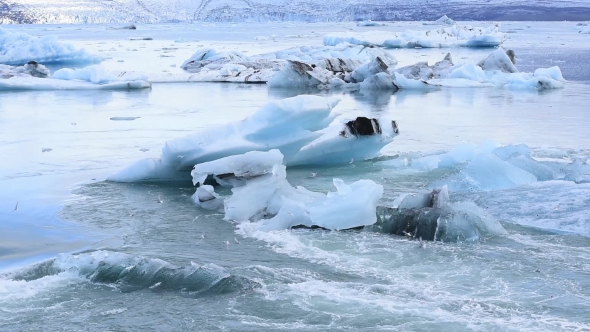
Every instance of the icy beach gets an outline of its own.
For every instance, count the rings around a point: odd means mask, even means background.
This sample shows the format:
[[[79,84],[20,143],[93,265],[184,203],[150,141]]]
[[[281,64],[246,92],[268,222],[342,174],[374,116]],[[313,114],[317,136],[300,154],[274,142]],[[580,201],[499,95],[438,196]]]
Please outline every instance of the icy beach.
[[[0,252],[0,331],[36,330],[379,331],[582,331],[590,329],[590,140],[587,131],[590,72],[587,62],[590,43],[584,27],[571,22],[458,22],[448,19],[433,22],[253,23],[138,24],[134,30],[117,25],[6,25],[0,29]]]

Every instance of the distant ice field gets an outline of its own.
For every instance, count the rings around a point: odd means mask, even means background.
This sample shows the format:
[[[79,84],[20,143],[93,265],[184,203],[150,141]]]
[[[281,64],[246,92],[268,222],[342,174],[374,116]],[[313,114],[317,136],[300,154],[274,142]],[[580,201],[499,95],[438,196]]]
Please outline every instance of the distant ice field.
[[[150,88],[136,91],[2,91],[0,100],[0,330],[93,330],[324,331],[328,330],[389,331],[581,331],[590,330],[590,188],[590,138],[588,134],[590,73],[586,55],[590,54],[590,35],[577,33],[581,27],[571,22],[512,22],[500,24],[506,38],[502,46],[516,51],[518,70],[530,72],[539,67],[559,66],[566,81],[564,89],[520,91],[497,88],[440,89],[431,91],[359,92],[282,89],[255,84],[155,83]],[[333,109],[343,117],[395,118],[400,132],[375,160],[324,166],[287,167],[287,182],[323,194],[334,189],[334,177],[349,184],[364,178],[384,187],[378,208],[391,207],[401,194],[424,193],[448,183],[452,204],[475,204],[507,230],[505,234],[483,234],[481,241],[452,243],[423,242],[367,229],[343,231],[305,230],[260,231],[224,219],[224,211],[207,211],[196,205],[191,197],[195,192],[189,172],[185,182],[115,183],[104,179],[142,158],[159,158],[165,142],[246,118],[269,102],[305,94],[339,97],[342,101]],[[324,34],[371,29],[398,31],[432,29],[419,22],[388,23],[385,27],[358,27],[353,23],[284,23],[230,24],[139,25],[137,30],[112,30],[113,25],[68,25],[8,26],[4,29],[38,35],[53,35],[103,59],[102,68],[115,72],[130,71],[153,75],[184,75],[179,66],[201,46],[257,54],[298,46],[321,45]],[[492,50],[447,48],[387,50],[404,66],[420,61],[439,62],[449,51],[455,60],[479,62]],[[530,152],[530,156],[514,155],[511,164],[480,165],[490,156],[476,154],[456,163],[439,162],[467,145],[475,147],[497,145]],[[216,192],[226,198],[232,194],[229,188],[216,187]],[[485,27],[487,22],[460,22]],[[479,186],[464,186],[477,179]],[[53,73],[62,66],[48,66]]]

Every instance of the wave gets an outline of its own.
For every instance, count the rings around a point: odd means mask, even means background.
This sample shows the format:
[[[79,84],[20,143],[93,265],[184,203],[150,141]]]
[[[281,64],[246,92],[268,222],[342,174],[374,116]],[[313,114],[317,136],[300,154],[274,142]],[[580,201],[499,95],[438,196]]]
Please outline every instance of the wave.
[[[257,283],[247,278],[232,274],[225,269],[214,264],[198,265],[191,262],[191,265],[179,267],[159,259],[137,256],[116,252],[100,250],[91,252],[75,254],[60,254],[54,259],[17,271],[5,276],[15,281],[32,281],[49,276],[64,274],[72,274],[96,284],[101,284],[116,288],[123,292],[127,292],[148,289],[155,291],[180,291],[192,294],[222,294],[251,289],[258,287]]]

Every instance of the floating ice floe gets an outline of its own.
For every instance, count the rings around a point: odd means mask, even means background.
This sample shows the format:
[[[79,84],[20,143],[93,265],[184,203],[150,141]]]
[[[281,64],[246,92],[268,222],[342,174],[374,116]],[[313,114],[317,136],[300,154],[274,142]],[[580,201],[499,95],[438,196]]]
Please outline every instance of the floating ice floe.
[[[457,146],[446,153],[415,157],[405,156],[387,161],[378,162],[378,165],[416,171],[432,171],[436,169],[458,170],[453,174],[442,180],[436,182],[432,185],[448,184],[449,188],[455,191],[488,190],[499,190],[540,181],[559,180],[572,181],[578,183],[590,182],[590,167],[588,160],[578,159],[569,160],[557,159],[539,161],[532,157],[530,149],[525,145],[516,145],[500,146],[493,142],[486,142],[478,146],[465,143]]]
[[[447,54],[444,59],[430,66],[427,62],[419,62],[413,65],[399,68],[393,68],[377,57],[357,67],[351,71],[332,71],[299,62],[292,62],[271,77],[268,83],[270,87],[315,87],[323,89],[374,90],[391,90],[406,89],[410,90],[421,89],[491,87],[503,87],[511,89],[535,89],[540,90],[562,88],[564,80],[558,67],[536,70],[534,74],[526,73],[520,73],[515,66],[515,56],[512,50],[505,51],[499,48],[477,64],[470,62],[462,64],[454,64],[451,55]]]
[[[356,45],[371,46],[376,46],[388,48],[434,48],[457,47],[497,47],[504,41],[504,34],[498,31],[500,26],[496,25],[485,28],[477,27],[452,25],[453,26],[426,31],[416,31],[410,30],[403,32],[377,31],[363,32],[346,32],[334,33],[324,36],[323,41],[324,45],[329,46],[334,46],[343,43],[348,43]]]
[[[47,64],[80,63],[96,62],[101,60],[99,57],[92,55],[81,49],[77,49],[71,44],[60,42],[56,37],[50,36],[46,36],[37,38],[25,33],[17,32],[10,32],[0,27],[0,64],[15,65],[22,65],[32,61]]]
[[[5,72],[9,74],[4,75],[2,65],[0,65],[0,90],[104,90],[137,89],[147,88],[151,87],[151,83],[147,81],[147,77],[137,74],[118,77],[107,71],[98,65],[93,65],[80,69],[74,69],[65,68],[57,71],[50,77],[48,77],[49,71],[45,67],[34,62],[30,62],[24,66],[14,68]],[[14,75],[10,73],[18,73],[18,75]]]
[[[587,28],[580,30],[579,33],[584,34],[590,34],[590,28]]]
[[[6,79],[14,77],[32,77],[45,78],[50,75],[50,71],[44,66],[35,62],[36,61],[31,61],[26,64],[22,66],[14,66],[4,65],[0,64],[0,79]]]
[[[368,48],[352,45],[343,44],[338,46],[302,47],[297,47],[271,53],[249,56],[236,51],[232,52],[219,52],[208,48],[200,49],[189,59],[182,64],[181,68],[192,74],[187,77],[182,77],[182,81],[210,81],[252,83],[265,83],[284,67],[294,63],[302,63],[311,68],[316,68],[318,73],[325,71],[334,73],[339,72],[350,72],[366,62],[370,61],[376,57],[380,57],[387,65],[393,65],[397,63],[396,59],[383,50],[376,48]],[[162,80],[174,81],[174,75]]]
[[[450,203],[448,188],[444,186],[425,194],[403,194],[394,203],[394,207],[378,208],[378,221],[376,225],[381,232],[416,239],[428,241],[457,242],[468,242],[479,241],[483,236],[507,233],[501,224],[487,213],[472,202]]]
[[[368,21],[358,21],[356,25],[360,27],[366,27],[383,26],[387,26],[387,24],[385,23],[377,22],[370,20],[366,20]]]
[[[369,180],[361,180],[348,185],[341,180],[333,179],[337,191],[326,194],[313,192],[301,187],[292,187],[286,178],[286,167],[281,164],[283,157],[277,149],[266,152],[254,152],[222,158],[211,162],[197,165],[192,173],[194,184],[200,184],[193,198],[196,203],[206,209],[220,209],[222,205],[226,220],[246,222],[243,227],[265,231],[287,229],[297,227],[321,228],[338,230],[356,228],[374,224],[376,220],[376,206],[383,193],[383,187]],[[208,175],[212,175],[216,183],[232,186],[232,195],[225,200],[215,193],[212,186],[203,185]]]
[[[338,114],[332,111],[340,99],[314,96],[300,96],[271,102],[255,113],[240,121],[205,130],[183,138],[174,139],[165,143],[160,159],[143,159],[110,176],[108,180],[120,182],[128,182],[154,180],[184,179],[195,165],[253,151],[267,151],[278,148],[284,157],[284,162],[286,166],[299,165],[348,163],[351,159],[364,160],[376,157],[381,149],[393,140],[397,133],[397,126],[394,121],[361,117],[354,119],[336,118]]]

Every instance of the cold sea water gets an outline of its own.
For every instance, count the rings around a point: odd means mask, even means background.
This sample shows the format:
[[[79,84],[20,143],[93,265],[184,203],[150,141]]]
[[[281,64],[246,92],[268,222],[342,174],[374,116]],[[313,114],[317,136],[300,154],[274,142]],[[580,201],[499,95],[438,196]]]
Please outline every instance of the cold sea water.
[[[527,38],[507,42],[517,53],[522,71],[558,65],[568,81],[564,89],[541,92],[488,88],[386,93],[352,93],[271,89],[263,85],[196,83],[155,84],[148,91],[56,91],[0,92],[0,330],[5,331],[279,331],[284,330],[307,331],[590,331],[590,184],[586,173],[589,160],[590,42],[560,47],[561,40],[545,46],[545,35],[559,36],[542,23],[513,23],[519,33],[534,25]],[[426,192],[437,185],[449,184],[451,202],[473,202],[505,228],[505,235],[483,235],[479,242],[421,242],[370,230],[330,231],[318,230],[246,231],[223,219],[223,214],[200,209],[190,198],[195,189],[190,182],[118,184],[104,180],[108,175],[143,157],[158,157],[166,140],[243,118],[270,101],[302,94],[342,95],[336,111],[351,117],[389,115],[396,119],[400,133],[377,160],[327,167],[288,167],[288,182],[315,191],[333,191],[333,178],[342,178],[346,183],[368,178],[385,187],[380,206],[389,206],[402,193]],[[479,169],[490,185],[473,189],[454,182],[466,166],[462,164],[444,168],[389,167],[387,161],[443,154],[465,144],[488,144],[492,141],[500,145],[525,145],[536,162],[556,168],[566,176],[542,178],[526,184],[505,184],[502,169]],[[401,61],[424,54],[435,59],[447,51],[466,57],[482,58],[485,50],[390,50]],[[113,36],[91,36],[70,28],[65,37],[92,48],[112,42]],[[134,53],[115,54],[109,66],[116,67],[117,55],[133,62]],[[168,26],[152,32],[156,36],[175,35]],[[329,25],[305,29],[336,29]],[[528,42],[530,35],[538,39],[534,45]],[[42,28],[26,27],[43,35]]]

